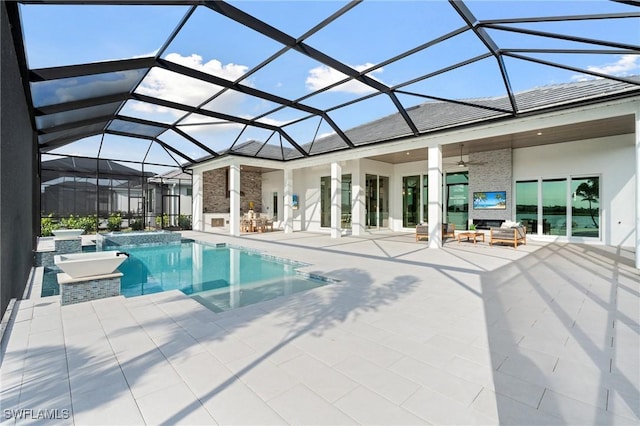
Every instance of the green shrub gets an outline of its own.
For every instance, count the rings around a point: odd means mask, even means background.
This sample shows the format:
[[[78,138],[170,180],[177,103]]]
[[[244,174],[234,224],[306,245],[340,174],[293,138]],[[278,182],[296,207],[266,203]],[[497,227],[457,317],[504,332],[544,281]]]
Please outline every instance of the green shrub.
[[[118,214],[112,213],[109,217],[107,221],[107,227],[109,231],[118,231],[121,229],[122,221],[120,214]]]
[[[143,219],[139,218],[135,218],[137,219],[132,219],[130,222],[130,227],[133,231],[137,231],[144,230],[144,223]]]
[[[41,217],[41,227],[40,236],[44,237],[53,235],[52,231],[55,229],[59,229],[60,227],[59,223],[54,222],[53,216],[54,215],[50,214],[45,217]]]
[[[178,222],[178,224],[180,228],[185,230],[187,229],[191,229],[192,226],[191,217],[186,215],[179,215]]]
[[[165,214],[161,216],[156,216],[155,220],[156,224],[156,227],[161,228],[167,228],[169,225],[169,218],[168,214]]]
[[[83,229],[86,234],[90,234],[95,232],[97,224],[97,218],[95,215],[91,216],[75,216],[71,215],[67,218],[63,218],[59,221],[62,228],[71,229]]]
[[[97,229],[98,221],[96,214],[91,216],[87,216],[79,218],[79,228],[84,229],[86,234],[88,234],[95,233]]]

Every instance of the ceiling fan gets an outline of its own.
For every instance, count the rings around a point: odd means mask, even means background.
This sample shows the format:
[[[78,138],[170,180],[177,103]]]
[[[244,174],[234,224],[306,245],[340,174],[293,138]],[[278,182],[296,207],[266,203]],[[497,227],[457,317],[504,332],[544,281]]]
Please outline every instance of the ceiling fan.
[[[464,161],[462,151],[463,153],[463,144],[460,144],[460,160],[454,163],[448,163],[448,165],[453,165],[463,168],[461,167],[466,167],[469,165],[482,165],[486,163],[484,162],[470,161]]]

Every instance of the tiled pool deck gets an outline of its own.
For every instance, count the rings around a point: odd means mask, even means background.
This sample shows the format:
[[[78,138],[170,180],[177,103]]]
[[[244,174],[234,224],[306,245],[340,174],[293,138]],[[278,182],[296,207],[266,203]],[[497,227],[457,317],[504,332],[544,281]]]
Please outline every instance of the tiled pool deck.
[[[531,243],[517,248],[447,242],[443,250],[429,250],[426,242],[414,242],[414,235],[386,233],[337,239],[313,233],[267,233],[236,238],[187,231],[186,238],[232,243],[311,264],[306,271],[339,279],[343,282],[217,315],[177,291],[127,299],[120,297],[61,307],[58,297],[35,298],[17,303],[17,318],[10,328],[1,369],[2,424],[24,424],[33,420],[15,420],[10,414],[32,417],[51,415],[60,419],[44,424],[395,424],[639,424],[640,408],[640,272],[633,267],[633,252],[600,246]]]

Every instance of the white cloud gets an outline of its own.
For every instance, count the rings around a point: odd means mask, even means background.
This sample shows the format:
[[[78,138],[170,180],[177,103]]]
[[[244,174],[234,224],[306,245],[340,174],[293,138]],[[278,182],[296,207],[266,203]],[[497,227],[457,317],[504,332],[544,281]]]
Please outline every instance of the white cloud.
[[[166,56],[166,60],[173,62],[210,74],[214,75],[233,81],[245,74],[248,70],[248,66],[230,63],[230,64],[223,65],[220,61],[213,59],[203,64],[203,59],[200,55],[194,54],[185,57],[177,53],[171,53]]]
[[[222,87],[191,78],[159,68],[152,68],[137,90],[138,93],[192,106],[197,106],[207,99],[220,91]],[[177,53],[172,53],[166,56],[167,60],[202,72],[220,77],[234,82],[248,71],[248,67],[244,65],[232,64],[222,64],[219,60],[213,59],[204,63],[202,56],[195,54],[188,56],[183,56]],[[231,114],[237,112],[244,96],[240,93],[229,91],[223,96],[224,102],[216,101],[216,109]],[[150,112],[148,106],[138,104],[134,107],[140,112]],[[166,113],[167,109],[152,105],[151,111],[159,113]],[[185,113],[181,111],[171,111],[177,118]]]
[[[603,74],[618,76],[628,76],[640,70],[640,55],[630,54],[622,55],[618,61],[601,65],[597,65],[588,66],[587,70]],[[571,80],[580,81],[584,81],[597,78],[593,76],[582,74],[580,75],[574,75]]]
[[[323,133],[317,136],[316,140],[318,140],[332,136],[336,135],[336,132],[326,132],[328,133]]]
[[[308,89],[312,91],[316,91],[347,78],[346,75],[334,69],[324,65],[311,69],[305,82]],[[372,92],[372,88],[355,80],[347,82],[329,90],[357,94],[366,94]],[[373,66],[375,64],[367,63],[351,67],[358,71],[363,71]],[[368,75],[372,78],[371,74],[379,74],[383,72],[383,68],[379,68]],[[374,79],[379,80],[374,77]]]
[[[279,126],[277,127],[283,126],[289,123],[294,120],[278,120],[273,118],[267,117],[263,117],[259,119],[256,121],[266,124],[274,126]]]

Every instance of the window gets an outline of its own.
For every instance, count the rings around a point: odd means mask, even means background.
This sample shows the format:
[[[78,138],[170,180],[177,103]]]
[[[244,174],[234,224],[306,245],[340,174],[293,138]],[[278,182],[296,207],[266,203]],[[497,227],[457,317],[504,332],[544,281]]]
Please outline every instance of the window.
[[[545,233],[558,236],[567,236],[567,179],[546,179],[542,181],[542,190],[543,228]]]
[[[403,177],[402,197],[403,205],[403,227],[415,227],[420,221],[419,215],[420,201],[420,188],[419,190],[420,175],[408,176]]]
[[[351,197],[352,179],[351,174],[345,174],[341,176],[341,228],[346,229],[351,229]],[[321,177],[321,189],[320,194],[321,210],[320,227],[331,227],[331,176]]]
[[[456,229],[467,229],[468,219],[469,189],[468,191],[468,172],[450,173],[446,175],[447,204],[446,208],[447,212],[447,217],[445,222],[454,224]]]
[[[599,237],[600,212],[599,205],[599,199],[600,195],[599,188],[599,177],[588,177],[584,178],[575,178],[571,180],[572,201],[571,218],[571,235],[582,237]]]
[[[278,220],[278,194],[277,192],[273,192],[272,199],[273,197],[273,215],[272,219],[275,221]]]
[[[515,185],[516,213],[516,220],[522,222],[527,228],[528,233],[548,235],[595,238],[600,238],[600,214],[599,201],[600,197],[599,186],[600,178],[595,176],[517,181]]]
[[[423,214],[422,218],[422,222],[428,222],[428,199],[429,201],[428,192],[428,176],[424,174],[423,179],[422,198]]]
[[[366,186],[365,190],[366,196],[366,227],[375,229],[384,228],[388,228],[389,224],[389,178],[384,176],[372,175],[366,174]]]
[[[538,234],[537,224],[538,226],[538,181],[522,181],[516,183],[516,220],[522,223],[526,228],[529,234]]]

